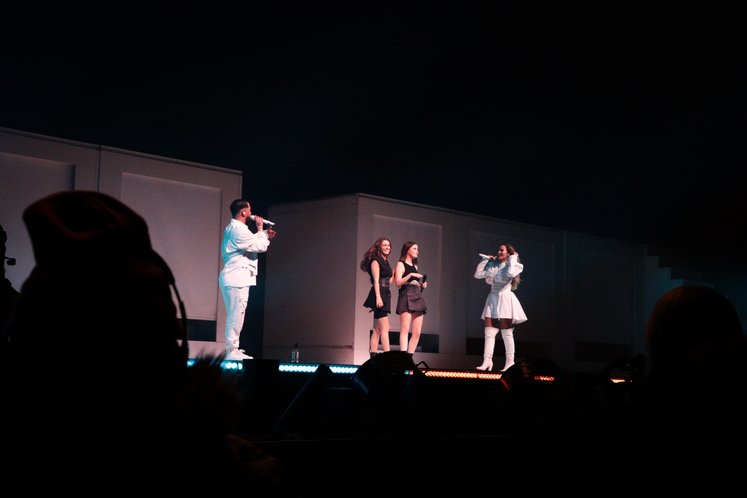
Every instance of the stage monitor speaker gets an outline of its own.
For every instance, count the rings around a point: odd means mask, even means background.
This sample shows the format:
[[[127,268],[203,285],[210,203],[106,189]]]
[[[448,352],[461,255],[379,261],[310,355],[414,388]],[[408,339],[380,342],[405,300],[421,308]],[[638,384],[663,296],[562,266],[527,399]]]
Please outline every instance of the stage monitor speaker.
[[[409,381],[413,373],[417,375],[419,373],[410,355],[402,351],[390,351],[378,354],[360,366],[352,378],[353,383],[359,386],[366,393],[376,390],[398,390],[404,388]]]
[[[329,366],[321,364],[308,380],[294,399],[279,418],[271,434],[271,438],[277,438],[284,432],[293,427],[297,429],[302,426],[306,428],[319,424],[313,413],[317,411],[324,403],[324,393],[328,386],[333,374]]]
[[[528,359],[519,362],[513,365],[503,373],[502,380],[508,390],[520,386],[536,382],[540,379],[559,379],[561,372],[560,368],[554,363],[545,359]]]

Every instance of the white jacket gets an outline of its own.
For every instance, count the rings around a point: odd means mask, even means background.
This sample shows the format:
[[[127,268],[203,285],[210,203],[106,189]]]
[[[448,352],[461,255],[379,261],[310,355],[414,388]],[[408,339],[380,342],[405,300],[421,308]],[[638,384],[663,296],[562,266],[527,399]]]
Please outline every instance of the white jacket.
[[[253,234],[245,224],[233,218],[225,230],[222,245],[223,268],[219,277],[219,283],[221,287],[242,287],[256,285],[256,276],[258,272],[257,261],[257,253],[266,252],[270,242],[265,232],[261,230]]]
[[[514,254],[508,257],[507,261],[499,264],[488,259],[483,259],[479,264],[476,270],[474,277],[480,279],[484,278],[491,287],[491,292],[501,292],[510,291],[513,278],[520,274],[523,270],[523,264],[518,262],[518,256]],[[491,263],[488,267],[489,262]]]

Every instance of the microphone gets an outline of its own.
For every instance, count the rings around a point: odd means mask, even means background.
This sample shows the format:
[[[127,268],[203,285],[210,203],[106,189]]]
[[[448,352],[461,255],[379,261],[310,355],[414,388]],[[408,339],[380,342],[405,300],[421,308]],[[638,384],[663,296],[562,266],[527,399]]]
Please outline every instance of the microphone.
[[[264,224],[272,226],[276,224],[275,223],[270,221],[266,219],[264,219]],[[251,215],[250,218],[253,221],[255,221],[256,218],[255,215]]]
[[[480,253],[479,256],[484,259],[494,259],[494,257],[492,256],[490,256]]]

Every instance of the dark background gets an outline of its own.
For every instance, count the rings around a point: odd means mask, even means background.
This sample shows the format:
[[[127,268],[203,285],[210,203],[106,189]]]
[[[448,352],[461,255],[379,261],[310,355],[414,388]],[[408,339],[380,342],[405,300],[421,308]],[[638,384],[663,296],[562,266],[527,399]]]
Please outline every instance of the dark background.
[[[589,7],[546,2],[148,2],[30,2],[0,7],[0,127],[242,170],[245,195],[260,215],[272,204],[359,192],[604,237],[669,246],[696,260],[742,261],[744,225],[745,103],[745,15],[740,3],[640,5],[606,2]]]

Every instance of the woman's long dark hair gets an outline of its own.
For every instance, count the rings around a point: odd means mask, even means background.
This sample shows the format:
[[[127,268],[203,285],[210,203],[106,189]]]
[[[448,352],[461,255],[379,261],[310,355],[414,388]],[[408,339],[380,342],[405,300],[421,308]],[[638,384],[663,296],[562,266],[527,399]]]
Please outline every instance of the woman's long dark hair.
[[[371,262],[374,258],[378,256],[386,258],[381,252],[381,244],[385,241],[389,241],[391,246],[391,242],[388,238],[381,238],[377,239],[375,243],[368,249],[364,255],[360,265],[361,270],[367,273],[369,271]]]
[[[407,254],[409,250],[413,245],[417,245],[417,243],[410,241],[408,241],[403,245],[400,258],[399,261],[405,262],[406,260]],[[412,264],[417,267],[417,258],[412,259]]]

